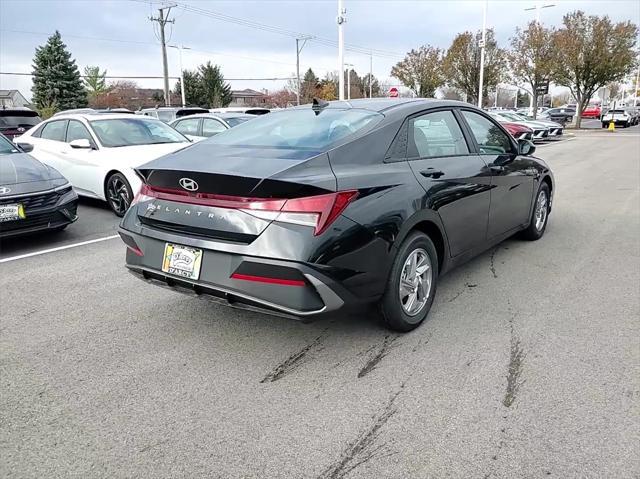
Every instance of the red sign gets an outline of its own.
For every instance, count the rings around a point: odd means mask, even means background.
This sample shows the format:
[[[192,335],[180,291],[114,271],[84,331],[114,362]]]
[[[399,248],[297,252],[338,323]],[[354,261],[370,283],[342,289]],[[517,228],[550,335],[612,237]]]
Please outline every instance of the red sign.
[[[397,88],[396,87],[392,87],[389,91],[389,97],[392,98],[398,98],[399,96],[399,92]]]

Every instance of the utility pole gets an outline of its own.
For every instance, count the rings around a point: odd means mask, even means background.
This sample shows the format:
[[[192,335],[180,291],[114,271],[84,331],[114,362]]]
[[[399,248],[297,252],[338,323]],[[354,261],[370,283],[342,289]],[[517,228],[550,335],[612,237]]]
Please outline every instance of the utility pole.
[[[151,22],[152,21],[158,22],[160,33],[160,40],[162,49],[164,84],[165,105],[170,107],[170,96],[168,72],[167,53],[166,49],[165,30],[166,23],[175,23],[175,20],[169,20],[169,14],[172,7],[177,6],[173,4],[158,9],[159,13],[158,18],[150,17]]]
[[[338,50],[339,88],[339,100],[344,100],[344,38],[343,25],[346,21],[346,9],[343,8],[343,0],[338,0],[338,14],[337,18],[338,30]]]
[[[296,68],[297,88],[296,97],[297,105],[300,105],[300,89],[301,89],[299,65],[300,54],[306,43],[308,39],[313,38],[309,36],[303,36],[305,37],[296,38]],[[300,47],[299,43],[302,39],[303,43]]]
[[[479,83],[478,102],[478,108],[482,108],[483,87],[484,75],[485,45],[486,47],[486,21],[488,4],[488,0],[485,0],[484,5],[483,12],[483,16],[482,39],[480,45],[481,50],[480,65]]]
[[[369,87],[369,98],[372,98],[372,60],[373,56],[371,52],[370,54],[370,68]]]
[[[519,88],[516,90],[514,104],[514,108],[516,108],[517,110],[518,104]]]
[[[496,92],[494,102],[494,107],[497,108],[498,106],[498,102],[499,88],[500,87],[496,86]]]
[[[532,7],[524,9],[526,11],[536,10],[536,22],[540,24],[540,11],[541,9],[554,7],[557,5],[553,4],[546,4],[546,5],[539,2],[537,3],[536,3],[534,7]]]
[[[191,49],[182,45],[179,46],[175,45],[167,45],[171,48],[179,49],[179,55],[180,77],[181,95],[182,105],[183,109],[186,105],[185,89],[184,80],[184,73],[182,59],[182,49]]]

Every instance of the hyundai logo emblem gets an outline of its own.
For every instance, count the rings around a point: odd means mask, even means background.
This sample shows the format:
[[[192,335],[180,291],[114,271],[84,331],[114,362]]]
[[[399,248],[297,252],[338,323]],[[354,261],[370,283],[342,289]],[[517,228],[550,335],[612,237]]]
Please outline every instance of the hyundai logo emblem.
[[[18,127],[17,130],[19,132],[24,132],[25,130],[26,129],[22,127]]]
[[[11,190],[10,188],[6,187],[0,187],[0,195],[9,193]]]
[[[179,181],[180,186],[184,189],[188,191],[197,191],[199,187],[198,183],[192,179],[188,178],[181,178]]]

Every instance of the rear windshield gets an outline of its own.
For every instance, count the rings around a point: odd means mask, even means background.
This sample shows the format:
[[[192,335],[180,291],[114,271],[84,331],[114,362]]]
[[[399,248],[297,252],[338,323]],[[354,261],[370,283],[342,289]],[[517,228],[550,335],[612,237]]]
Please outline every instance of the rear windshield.
[[[90,122],[102,145],[106,147],[119,147],[137,145],[143,145],[167,143],[187,142],[188,140],[180,133],[164,123],[157,120],[142,118],[128,118],[124,119],[115,119],[95,120]]]
[[[34,112],[17,113],[12,112],[10,115],[6,113],[4,114],[0,113],[0,127],[22,127],[29,128],[38,124],[42,121],[38,115]]]
[[[351,109],[347,110],[327,109],[317,112],[306,108],[286,110],[259,116],[224,133],[213,137],[207,141],[218,144],[259,147],[306,148],[321,149],[327,146],[366,128],[370,129],[382,120],[383,115],[372,111]]]
[[[618,114],[622,114],[627,112],[624,110],[617,109],[615,110],[611,110],[607,113]]]
[[[249,120],[250,119],[252,119],[252,117],[233,117],[231,118],[223,118],[229,125],[230,127],[234,127]]]

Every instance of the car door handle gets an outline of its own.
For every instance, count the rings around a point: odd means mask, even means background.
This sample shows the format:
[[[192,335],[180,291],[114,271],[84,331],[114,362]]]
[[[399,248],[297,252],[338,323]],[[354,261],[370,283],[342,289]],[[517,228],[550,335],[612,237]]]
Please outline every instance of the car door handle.
[[[425,177],[434,178],[436,179],[439,178],[445,174],[443,171],[435,170],[431,168],[428,169],[420,172],[421,175]]]

